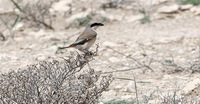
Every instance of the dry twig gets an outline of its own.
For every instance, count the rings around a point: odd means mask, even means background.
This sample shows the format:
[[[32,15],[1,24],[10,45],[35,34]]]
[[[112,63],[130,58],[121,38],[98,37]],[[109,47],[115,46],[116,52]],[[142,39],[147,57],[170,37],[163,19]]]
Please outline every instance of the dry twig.
[[[146,68],[152,71],[153,72],[154,72],[152,68],[150,66],[151,62],[150,61],[149,65],[147,65],[144,63],[139,62],[138,60],[130,56],[125,55],[125,54],[113,49],[114,48],[112,48],[108,46],[107,47],[107,48],[112,50],[117,53],[123,56],[125,56],[125,57],[130,59],[137,63],[136,67],[137,66],[139,68]]]

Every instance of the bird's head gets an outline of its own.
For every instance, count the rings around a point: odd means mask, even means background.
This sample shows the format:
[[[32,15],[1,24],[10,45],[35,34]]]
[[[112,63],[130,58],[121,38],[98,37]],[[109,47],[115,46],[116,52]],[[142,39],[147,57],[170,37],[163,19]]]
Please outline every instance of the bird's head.
[[[104,24],[100,23],[95,23],[97,22],[93,23],[90,23],[89,26],[94,29],[96,30],[99,26],[104,26]]]

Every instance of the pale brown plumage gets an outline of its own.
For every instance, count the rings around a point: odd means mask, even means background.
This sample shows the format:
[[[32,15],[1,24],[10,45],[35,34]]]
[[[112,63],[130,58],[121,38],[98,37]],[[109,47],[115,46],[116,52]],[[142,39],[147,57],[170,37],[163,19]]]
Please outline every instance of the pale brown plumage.
[[[103,26],[103,24],[101,23],[89,23],[86,27],[85,29],[81,34],[76,40],[73,44],[69,45],[70,46],[60,48],[60,49],[69,48],[73,47],[78,49],[79,50],[83,52],[87,52],[92,45],[93,45],[96,40],[97,33],[96,33],[95,29],[99,26]]]

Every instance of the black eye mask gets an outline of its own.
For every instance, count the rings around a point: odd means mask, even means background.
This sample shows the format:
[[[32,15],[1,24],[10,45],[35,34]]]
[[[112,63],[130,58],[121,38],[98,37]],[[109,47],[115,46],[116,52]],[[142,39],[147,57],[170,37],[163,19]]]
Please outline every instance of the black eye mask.
[[[99,26],[104,26],[104,24],[100,23],[94,23],[90,25],[92,26],[90,27]]]

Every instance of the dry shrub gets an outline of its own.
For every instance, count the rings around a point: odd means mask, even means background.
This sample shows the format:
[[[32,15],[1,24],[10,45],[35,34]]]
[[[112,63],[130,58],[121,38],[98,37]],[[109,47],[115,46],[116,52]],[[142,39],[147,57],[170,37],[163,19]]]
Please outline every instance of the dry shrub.
[[[16,25],[21,22],[22,23],[29,27],[35,27],[39,28],[44,27],[48,29],[54,29],[52,25],[53,20],[53,16],[50,12],[50,9],[53,3],[57,1],[58,0],[52,0],[49,2],[44,2],[44,0],[36,0],[32,2],[28,2],[25,0],[10,0],[14,5],[14,7],[9,7],[14,9],[10,11],[5,10],[1,13],[0,14],[0,40],[4,41],[9,37],[15,38],[14,37],[16,30],[21,30],[25,29],[21,27],[20,28]],[[24,25],[21,26],[25,27]],[[27,3],[24,3],[25,2]]]
[[[52,16],[49,11],[53,3],[57,1],[53,0],[50,2],[48,2],[46,3],[40,0],[36,1],[38,2],[32,3],[28,3],[25,5],[16,4],[17,9],[19,9],[20,13],[21,19],[26,20],[28,20],[26,21],[32,25],[30,26],[37,26],[35,27],[42,25],[49,29],[55,29],[52,26]]]
[[[199,104],[200,103],[200,99],[198,97],[190,96],[186,97],[188,96],[182,96],[178,94],[177,95],[175,90],[173,93],[169,92],[168,95],[160,96],[161,100],[160,98],[159,104]]]
[[[7,74],[2,74],[0,77],[0,104],[18,104],[22,103],[31,104],[91,104],[95,103],[100,96],[102,92],[106,90],[110,84],[113,78],[110,76],[102,76],[96,73],[93,69],[89,69],[86,71],[83,70],[83,67],[92,59],[93,55],[89,54],[81,55],[74,56],[64,60],[60,61],[55,60],[51,62],[44,61],[37,64],[28,66],[24,70],[12,71]]]

